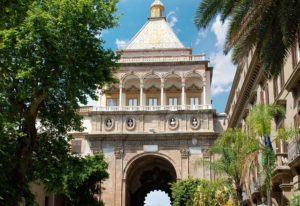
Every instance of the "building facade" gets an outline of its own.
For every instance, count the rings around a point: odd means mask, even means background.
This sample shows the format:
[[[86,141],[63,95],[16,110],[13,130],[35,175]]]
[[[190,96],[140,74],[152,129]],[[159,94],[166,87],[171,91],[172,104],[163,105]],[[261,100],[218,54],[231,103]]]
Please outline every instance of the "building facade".
[[[281,71],[279,76],[270,80],[265,78],[262,70],[257,63],[254,51],[249,54],[248,58],[239,63],[226,107],[226,112],[228,116],[228,128],[241,128],[246,130],[246,119],[249,112],[254,105],[259,104],[273,104],[280,105],[285,109],[286,113],[285,119],[276,119],[272,124],[272,132],[271,136],[276,137],[278,128],[284,128],[288,129],[295,128],[299,130],[300,120],[300,50],[299,41],[291,51],[284,66]],[[300,166],[299,135],[294,135],[296,136],[287,142],[283,141],[279,142],[274,140],[272,142],[276,157],[276,167],[273,173],[273,205],[287,205],[291,195],[300,189]],[[251,189],[253,193],[257,192],[259,185],[257,174],[254,174],[254,184]]]
[[[157,190],[165,191],[170,197],[170,182],[190,177],[199,177],[209,179],[214,179],[214,175],[209,168],[202,166],[195,167],[196,159],[203,158],[209,160],[214,159],[207,153],[208,149],[226,126],[226,116],[215,112],[211,104],[211,90],[212,70],[204,55],[192,55],[192,48],[185,48],[168,24],[164,15],[164,6],[159,0],[155,0],[150,9],[150,16],[145,24],[129,43],[116,52],[122,56],[119,61],[120,67],[115,74],[118,84],[108,85],[99,92],[99,107],[82,107],[79,112],[84,118],[83,123],[86,128],[82,133],[71,133],[75,138],[72,143],[74,151],[84,155],[89,155],[94,153],[103,152],[109,165],[108,171],[110,176],[103,184],[104,192],[99,196],[106,206],[143,206],[145,198],[150,191]]]

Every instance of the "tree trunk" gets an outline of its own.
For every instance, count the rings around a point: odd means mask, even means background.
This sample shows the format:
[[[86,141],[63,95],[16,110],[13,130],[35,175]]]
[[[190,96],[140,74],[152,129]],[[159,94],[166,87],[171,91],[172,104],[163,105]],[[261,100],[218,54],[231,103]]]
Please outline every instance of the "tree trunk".
[[[236,184],[237,188],[237,197],[238,203],[240,206],[240,204],[243,200],[243,189],[239,183],[237,186]]]
[[[272,191],[271,193],[271,188],[268,188],[267,191],[267,204],[268,206],[272,206],[272,193],[271,195]]]
[[[23,129],[26,136],[20,138],[24,138],[20,141],[19,154],[19,160],[20,162],[17,169],[17,183],[21,185],[25,183],[26,176],[33,153],[37,140],[37,130],[35,124],[36,122],[34,117],[31,116],[25,120]]]

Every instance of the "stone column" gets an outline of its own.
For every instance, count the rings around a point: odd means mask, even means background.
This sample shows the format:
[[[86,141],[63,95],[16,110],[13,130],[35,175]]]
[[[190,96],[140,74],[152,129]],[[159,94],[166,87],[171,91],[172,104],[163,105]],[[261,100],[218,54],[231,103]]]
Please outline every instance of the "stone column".
[[[119,92],[119,110],[122,110],[122,102],[123,94],[121,93],[123,93],[122,89],[124,89],[122,87],[124,86],[120,85]]]
[[[181,100],[182,109],[185,109],[186,104],[185,101],[186,103],[185,98],[186,100],[185,95],[185,82],[183,79],[182,83],[182,87]]]
[[[207,106],[206,95],[206,84],[204,81],[203,86],[202,92],[203,100],[203,104],[205,108]]]
[[[122,192],[123,194],[122,185],[122,181],[123,177],[122,173],[123,169],[123,161],[124,151],[122,146],[117,146],[119,147],[115,147],[115,152],[114,150],[115,158],[115,183],[114,187],[115,191],[114,198],[114,205],[119,206],[123,205],[122,204]]]
[[[144,86],[141,82],[140,91],[140,110],[143,110],[143,105],[144,107],[143,100],[143,94]]]
[[[160,99],[161,103],[161,110],[165,109],[164,108],[164,82],[165,81],[161,80],[161,101]]]
[[[189,160],[190,152],[188,148],[183,148],[180,150],[181,156],[181,174],[182,172],[181,177],[182,179],[190,177],[189,176]]]

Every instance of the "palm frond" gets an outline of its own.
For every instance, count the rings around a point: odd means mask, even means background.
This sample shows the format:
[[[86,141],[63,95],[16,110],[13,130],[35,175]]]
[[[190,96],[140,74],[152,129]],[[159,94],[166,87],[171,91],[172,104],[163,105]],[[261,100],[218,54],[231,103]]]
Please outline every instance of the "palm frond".
[[[234,63],[240,63],[244,58],[248,56],[250,51],[255,47],[255,53],[257,60],[264,72],[266,77],[270,79],[277,76],[285,63],[292,47],[294,47],[300,27],[300,0],[252,0],[254,1],[244,0],[237,1],[231,0],[203,0],[199,5],[196,13],[195,24],[198,29],[207,27],[212,20],[218,15],[220,15],[223,22],[229,18],[230,24],[226,39],[226,43],[224,49],[226,55],[230,50],[234,49],[234,55],[233,57]]]
[[[220,11],[223,3],[223,0],[203,0],[199,5],[197,9],[195,19],[194,17],[194,22],[197,28],[206,28],[209,24]]]

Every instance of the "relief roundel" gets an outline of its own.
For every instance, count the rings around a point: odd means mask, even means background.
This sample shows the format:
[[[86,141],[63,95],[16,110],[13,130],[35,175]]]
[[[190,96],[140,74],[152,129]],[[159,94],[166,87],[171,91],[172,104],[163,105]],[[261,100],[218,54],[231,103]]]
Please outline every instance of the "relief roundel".
[[[110,117],[107,117],[105,120],[104,125],[105,123],[105,129],[108,131],[112,130],[114,127],[114,119]]]
[[[168,119],[168,125],[169,129],[174,130],[178,128],[179,124],[178,119],[176,117],[172,116]]]
[[[134,118],[130,117],[128,117],[126,121],[126,126],[127,130],[134,130],[135,126],[136,126],[136,122]]]
[[[200,119],[195,116],[192,116],[190,120],[190,122],[191,128],[195,130],[199,128],[201,124],[200,121]]]

